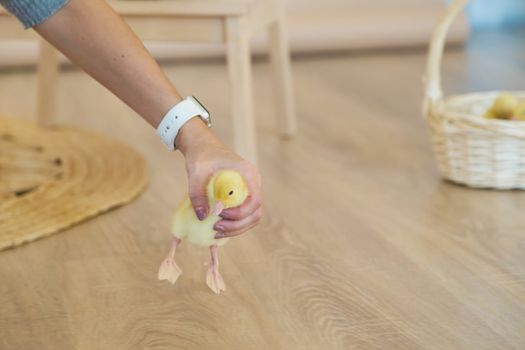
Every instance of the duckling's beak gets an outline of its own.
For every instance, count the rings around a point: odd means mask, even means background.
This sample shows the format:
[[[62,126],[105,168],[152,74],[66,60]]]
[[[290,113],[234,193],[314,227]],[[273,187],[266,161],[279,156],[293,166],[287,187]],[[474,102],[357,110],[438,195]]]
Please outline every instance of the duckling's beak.
[[[220,201],[218,201],[213,207],[211,211],[210,215],[215,216],[219,216],[220,214],[224,209],[224,204]]]

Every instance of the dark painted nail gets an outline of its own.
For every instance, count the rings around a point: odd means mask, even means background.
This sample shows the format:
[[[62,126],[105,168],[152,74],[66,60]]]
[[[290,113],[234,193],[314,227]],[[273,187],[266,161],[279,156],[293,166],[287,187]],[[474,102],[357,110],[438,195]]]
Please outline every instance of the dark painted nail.
[[[221,225],[215,225],[214,228],[214,230],[222,232],[223,230],[224,232],[224,227]]]
[[[219,239],[225,237],[225,234],[222,232],[217,232],[215,236],[216,239]]]
[[[201,220],[201,221],[205,219],[207,214],[206,211],[206,209],[202,207],[198,207],[197,209],[196,207],[196,214],[199,220]]]

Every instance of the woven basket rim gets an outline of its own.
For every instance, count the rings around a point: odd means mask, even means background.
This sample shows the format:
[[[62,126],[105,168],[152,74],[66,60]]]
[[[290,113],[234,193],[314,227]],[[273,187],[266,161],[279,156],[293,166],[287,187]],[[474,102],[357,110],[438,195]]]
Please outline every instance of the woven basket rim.
[[[512,137],[521,138],[525,138],[525,121],[490,119],[485,118],[477,113],[472,113],[455,110],[452,104],[471,103],[472,99],[484,100],[493,99],[504,91],[486,91],[487,92],[477,92],[471,93],[450,95],[443,99],[442,108],[439,108],[437,111],[429,112],[425,115],[425,119],[430,123],[430,118],[433,122],[448,123],[456,123],[460,122],[463,126],[472,129],[480,129]],[[525,99],[525,91],[505,91],[514,95],[521,96]]]
[[[481,122],[482,124],[507,125],[511,122],[517,126],[525,126],[525,121],[496,119],[492,119],[484,118],[478,114],[451,110],[451,104],[460,100],[464,100],[476,98],[481,99],[494,99],[499,95],[503,93],[509,93],[516,96],[522,96],[525,100],[525,91],[520,90],[518,91],[505,91],[493,90],[495,91],[476,92],[450,95],[444,98],[443,105],[443,112],[440,113],[443,117],[464,118],[474,119],[474,121]]]

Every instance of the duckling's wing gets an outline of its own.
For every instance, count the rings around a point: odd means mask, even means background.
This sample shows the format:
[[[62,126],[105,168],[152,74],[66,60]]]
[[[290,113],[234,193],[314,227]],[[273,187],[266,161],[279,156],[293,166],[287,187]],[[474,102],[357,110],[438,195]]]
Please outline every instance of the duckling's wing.
[[[172,234],[177,237],[181,239],[185,239],[190,233],[193,222],[197,219],[190,202],[189,197],[186,197],[181,203],[177,209],[173,217],[172,222]]]

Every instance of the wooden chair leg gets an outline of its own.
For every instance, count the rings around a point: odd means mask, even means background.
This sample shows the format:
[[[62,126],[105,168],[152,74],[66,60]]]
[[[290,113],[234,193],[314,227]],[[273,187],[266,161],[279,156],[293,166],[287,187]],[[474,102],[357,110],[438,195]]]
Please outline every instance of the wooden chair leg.
[[[237,152],[251,162],[256,163],[257,159],[256,140],[256,129],[254,115],[253,100],[251,58],[249,34],[244,25],[245,23],[243,17],[231,17],[226,19],[226,37],[228,68],[230,80],[233,115],[234,147]]]
[[[57,49],[41,38],[40,43],[40,47],[39,60],[37,70],[37,120],[39,125],[43,127],[51,125],[55,114],[56,96],[59,62]]]
[[[296,113],[293,92],[290,52],[286,33],[284,11],[281,11],[281,13],[276,21],[271,24],[269,30],[269,35],[270,57],[273,70],[274,90],[275,94],[276,108],[281,135],[286,138],[290,138],[296,134]]]

